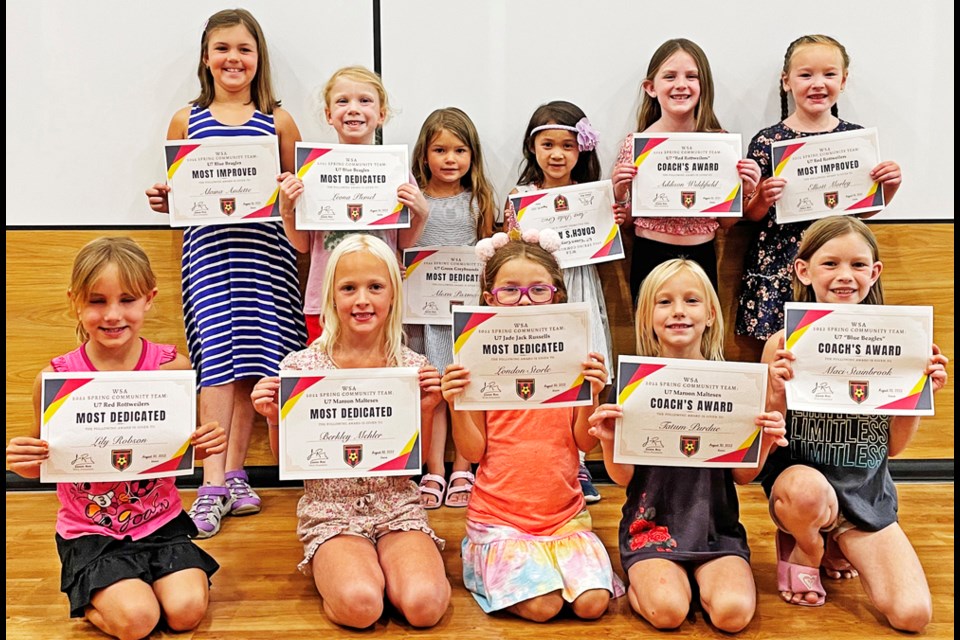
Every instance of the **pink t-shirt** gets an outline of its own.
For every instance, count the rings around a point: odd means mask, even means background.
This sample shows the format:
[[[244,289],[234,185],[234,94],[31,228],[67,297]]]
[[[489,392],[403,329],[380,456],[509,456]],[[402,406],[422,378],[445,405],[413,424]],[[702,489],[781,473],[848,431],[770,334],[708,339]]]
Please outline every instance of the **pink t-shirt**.
[[[78,483],[57,483],[57,492],[61,505],[57,518],[56,531],[62,537],[68,539],[89,535],[99,535],[120,539],[128,536],[135,540],[144,538],[172,520],[182,511],[182,503],[173,478],[159,478],[110,482]],[[161,365],[176,359],[177,351],[174,345],[156,344],[141,338],[143,346],[141,356],[134,370],[157,370]],[[55,372],[97,371],[86,354],[85,345],[50,361]]]
[[[479,464],[474,488],[468,504],[467,519],[483,523],[509,526],[532,535],[550,535],[568,522],[585,508],[585,503],[577,477],[579,457],[573,434],[574,408],[486,411],[486,450]]]

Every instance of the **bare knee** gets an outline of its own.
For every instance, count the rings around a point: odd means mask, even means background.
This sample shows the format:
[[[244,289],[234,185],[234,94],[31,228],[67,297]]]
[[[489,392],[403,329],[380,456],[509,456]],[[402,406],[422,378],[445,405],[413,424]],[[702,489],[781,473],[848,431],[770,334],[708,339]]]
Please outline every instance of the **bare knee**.
[[[430,584],[427,580],[415,585],[410,585],[400,597],[400,602],[394,603],[411,625],[420,628],[431,627],[437,624],[446,612],[449,604],[451,591],[449,583],[445,579],[438,584]]]
[[[384,607],[383,591],[372,584],[350,584],[337,589],[336,593],[324,594],[323,606],[328,616],[334,623],[344,626],[361,629],[370,627],[382,616]]]
[[[882,614],[886,616],[890,625],[897,630],[917,633],[923,631],[932,618],[932,604],[929,597],[924,598],[920,597],[893,602],[875,603]]]
[[[166,602],[162,603],[164,616],[168,627],[173,631],[184,631],[191,630],[197,627],[205,616],[208,608],[208,592],[204,589],[202,592],[190,594],[186,597],[178,598],[176,602],[170,603]]]
[[[549,594],[529,599],[516,604],[511,609],[515,614],[523,618],[536,622],[545,622],[556,616],[561,611],[563,604],[563,598],[558,594]]]
[[[689,602],[678,593],[671,593],[661,592],[648,594],[642,603],[640,613],[650,624],[659,629],[675,629],[683,623],[689,611]]]
[[[99,615],[106,628],[104,629],[121,640],[139,640],[148,636],[158,624],[160,617],[160,609],[156,602],[137,603],[133,602],[122,606],[114,608],[109,611],[97,610],[95,614],[88,611],[88,615],[93,621]]]
[[[579,618],[592,620],[600,617],[606,612],[610,599],[610,593],[603,589],[594,589],[584,592],[572,602],[572,608],[574,612]]]
[[[745,628],[751,621],[755,612],[755,598],[746,594],[730,593],[724,593],[713,597],[711,602],[702,601],[704,608],[709,614],[711,623],[723,632],[736,633]]]
[[[831,520],[831,514],[827,513],[831,500],[833,489],[826,480],[819,472],[812,469],[797,467],[792,467],[777,480],[773,492],[777,499],[776,517],[782,522],[794,514],[804,514],[804,519],[817,519],[814,523],[818,528],[830,524],[830,522],[819,522],[819,520]]]

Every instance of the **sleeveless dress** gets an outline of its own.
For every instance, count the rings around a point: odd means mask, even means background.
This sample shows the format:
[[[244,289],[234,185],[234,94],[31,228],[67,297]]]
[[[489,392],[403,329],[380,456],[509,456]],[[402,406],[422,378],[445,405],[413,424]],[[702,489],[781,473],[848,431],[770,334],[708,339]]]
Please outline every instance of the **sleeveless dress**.
[[[296,255],[279,221],[236,225],[187,227],[183,237],[182,268],[183,313],[190,359],[197,372],[200,386],[217,386],[244,378],[276,375],[280,360],[288,353],[303,348],[306,338],[298,280]],[[189,118],[188,138],[223,136],[276,135],[273,116],[256,111],[248,122],[237,127],[220,124],[208,110],[194,105]]]

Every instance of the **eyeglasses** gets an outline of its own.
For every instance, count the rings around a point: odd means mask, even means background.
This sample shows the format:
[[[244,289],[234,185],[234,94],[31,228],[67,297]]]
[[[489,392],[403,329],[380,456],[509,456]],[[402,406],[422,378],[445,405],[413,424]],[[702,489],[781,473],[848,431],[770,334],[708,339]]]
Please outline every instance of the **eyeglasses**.
[[[523,287],[510,285],[493,289],[490,293],[494,296],[498,304],[507,306],[518,305],[525,294],[532,304],[546,304],[552,301],[557,290],[556,286],[545,284],[535,284],[528,287]]]

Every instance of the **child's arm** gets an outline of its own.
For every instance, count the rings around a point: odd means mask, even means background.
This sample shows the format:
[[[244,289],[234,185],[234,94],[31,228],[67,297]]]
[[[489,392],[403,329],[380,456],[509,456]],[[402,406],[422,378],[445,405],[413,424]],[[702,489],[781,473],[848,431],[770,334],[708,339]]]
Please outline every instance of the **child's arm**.
[[[621,145],[616,164],[611,175],[615,201],[614,206],[615,221],[620,225],[631,219],[632,181],[637,172],[637,168],[631,160],[632,136],[628,136]]]
[[[762,180],[759,184],[751,197],[745,200],[744,211],[744,218],[751,221],[759,221],[763,219],[770,207],[782,197],[784,187],[786,183],[785,179],[777,177],[772,177]]]
[[[160,213],[169,213],[169,203],[168,196],[171,188],[165,183],[156,183],[145,191],[151,209]],[[184,107],[175,113],[168,127],[166,140],[175,140],[186,139],[188,136],[188,130],[190,107]]]
[[[762,356],[761,362],[767,364],[769,368],[766,402],[766,411],[771,412],[777,412],[786,415],[786,405],[785,382],[793,378],[792,363],[795,358],[794,354],[784,348],[785,332],[781,330],[767,341]]]
[[[279,444],[279,409],[278,396],[280,384],[279,376],[263,377],[255,384],[250,396],[255,410],[266,418],[269,434],[270,446],[274,456],[278,458]]]
[[[410,182],[398,186],[397,197],[400,202],[408,207],[411,215],[410,227],[398,230],[398,248],[401,250],[416,246],[429,217],[430,207],[418,186],[414,183]]]
[[[451,419],[454,441],[458,452],[471,463],[476,463],[480,462],[485,452],[486,443],[485,422],[485,412],[479,411],[463,411],[451,410]],[[447,367],[441,381],[441,389],[444,400],[453,408],[456,397],[462,394],[465,387],[469,382],[469,371],[459,364],[452,364]]]
[[[432,443],[433,414],[438,404],[442,401],[441,386],[441,377],[437,369],[429,364],[419,369],[419,386],[421,394],[420,402],[421,408],[421,443]]]
[[[890,422],[890,438],[888,448],[888,456],[893,457],[902,453],[912,439],[918,429],[920,416],[893,416]],[[937,392],[944,387],[947,381],[946,366],[949,358],[942,354],[938,346],[933,343],[932,348],[932,354],[924,373],[929,376],[933,386],[933,393]]]
[[[738,174],[742,184],[743,198],[744,207],[753,199],[756,193],[761,176],[761,170],[756,161],[751,158],[746,158],[738,161],[737,166]],[[735,225],[741,218],[730,217],[720,217],[718,221],[722,229],[728,229]]]
[[[297,126],[291,115],[285,109],[277,107],[274,111],[274,120],[275,128],[279,141],[279,149],[281,168],[281,172],[295,172],[295,145],[302,140],[301,135]]]
[[[755,425],[762,428],[761,441],[761,447],[759,453],[759,465],[755,468],[736,468],[731,470],[734,481],[738,484],[747,484],[756,478],[762,469],[770,452],[777,446],[788,446],[788,442],[785,437],[786,431],[784,417],[779,411],[760,413],[755,420]]]
[[[590,433],[590,427],[589,418],[599,404],[599,395],[607,384],[607,373],[604,363],[604,355],[594,352],[589,352],[587,361],[583,363],[582,373],[585,380],[589,382],[591,389],[592,405],[576,407],[574,412],[575,418],[573,428],[574,439],[578,449],[585,452],[591,451],[597,445],[597,438]]]
[[[614,431],[615,421],[623,416],[622,409],[619,405],[611,404],[603,404],[596,408],[589,419],[590,429],[590,434],[599,439],[602,449],[605,468],[610,478],[619,485],[624,486],[628,485],[634,473],[634,465],[613,462],[614,438]]]
[[[295,204],[303,192],[304,186],[302,181],[294,174],[290,172],[284,172],[276,178],[279,183],[279,207],[285,233],[295,249],[301,253],[307,253],[310,249],[310,235],[308,231],[297,229],[295,225]]]
[[[49,443],[38,438],[40,434],[41,402],[42,379],[39,373],[34,381],[32,397],[35,417],[27,436],[18,436],[11,439],[6,450],[7,468],[24,478],[40,478],[40,464],[49,457]],[[53,371],[52,367],[48,366],[40,373]]]

